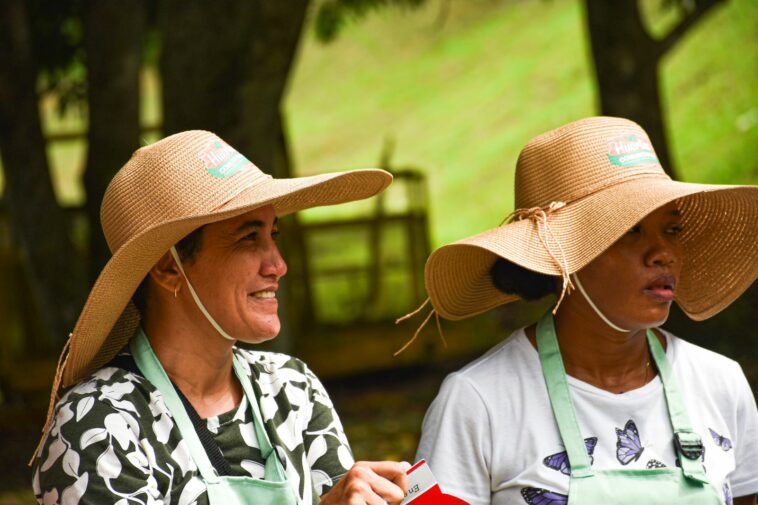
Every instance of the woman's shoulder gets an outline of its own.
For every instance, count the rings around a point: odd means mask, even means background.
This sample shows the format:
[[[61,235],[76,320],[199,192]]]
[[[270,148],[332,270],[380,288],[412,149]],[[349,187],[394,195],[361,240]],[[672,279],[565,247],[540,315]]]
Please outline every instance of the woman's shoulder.
[[[492,347],[479,357],[468,363],[458,370],[453,372],[446,377],[445,382],[453,384],[465,383],[470,387],[479,391],[492,389],[494,384],[516,384],[529,379],[534,375],[539,373],[539,360],[537,352],[531,345],[524,331],[524,327],[514,331],[506,338]]]
[[[293,404],[301,406],[307,403],[317,403],[323,407],[331,409],[333,405],[325,388],[318,378],[301,359],[282,353],[254,350],[242,348],[235,348],[235,352],[252,381],[256,384],[263,396],[276,398],[280,408],[287,405]]]
[[[245,362],[255,366],[264,367],[271,369],[289,368],[290,369],[309,369],[303,361],[296,357],[284,353],[268,351],[263,351],[247,348],[234,346],[234,353]]]
[[[710,370],[714,371],[719,370],[730,373],[742,373],[739,363],[733,359],[714,351],[693,343],[683,338],[679,337],[663,329],[663,332],[667,338],[668,344],[672,346],[671,352],[667,353],[673,360],[675,366],[697,367],[701,370]]]
[[[680,378],[686,383],[702,391],[709,391],[717,397],[730,398],[744,390],[747,380],[741,365],[736,361],[728,357],[678,337],[668,332],[664,332],[672,349],[667,354],[672,363],[672,367]]]
[[[235,353],[251,376],[256,378],[267,377],[276,377],[279,381],[299,383],[311,383],[317,380],[316,376],[305,362],[298,358],[287,354],[276,352],[255,350],[239,347],[235,347]]]
[[[70,388],[66,390],[56,405],[52,423],[40,456],[50,450],[45,466],[49,467],[54,457],[60,455],[52,448],[62,446],[60,438],[65,434],[70,449],[82,451],[104,440],[110,435],[114,437],[123,445],[138,434],[150,428],[150,422],[154,417],[167,410],[161,396],[149,382],[139,375],[115,366],[105,366],[92,373]],[[38,458],[37,465],[43,462]]]
[[[148,405],[151,397],[156,390],[154,386],[141,375],[117,366],[106,365],[92,373],[65,391],[57,405],[57,408],[66,403],[99,404],[122,410],[126,406],[138,411],[137,406]]]

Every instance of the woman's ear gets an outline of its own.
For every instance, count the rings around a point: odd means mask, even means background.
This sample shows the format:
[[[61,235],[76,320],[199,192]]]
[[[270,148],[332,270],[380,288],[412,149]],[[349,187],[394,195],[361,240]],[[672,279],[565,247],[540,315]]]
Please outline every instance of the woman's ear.
[[[166,290],[166,292],[176,294],[181,287],[183,278],[179,269],[170,252],[166,252],[151,269],[148,274],[157,288]]]

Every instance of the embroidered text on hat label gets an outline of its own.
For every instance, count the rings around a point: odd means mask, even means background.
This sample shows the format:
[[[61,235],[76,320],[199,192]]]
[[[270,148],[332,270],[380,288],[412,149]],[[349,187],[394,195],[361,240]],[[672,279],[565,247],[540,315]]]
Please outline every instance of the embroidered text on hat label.
[[[628,134],[610,138],[608,141],[608,158],[611,163],[617,166],[628,167],[654,163],[658,164],[659,161],[650,143],[646,139],[641,138],[634,134]]]
[[[213,139],[197,154],[203,162],[205,167],[212,176],[219,178],[223,178],[231,176],[252,163],[230,146],[219,139]]]

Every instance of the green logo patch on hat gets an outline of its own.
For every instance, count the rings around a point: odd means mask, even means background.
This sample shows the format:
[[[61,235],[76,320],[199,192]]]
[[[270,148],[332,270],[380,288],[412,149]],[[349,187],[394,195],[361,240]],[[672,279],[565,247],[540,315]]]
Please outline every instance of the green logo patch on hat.
[[[646,139],[641,138],[634,134],[625,135],[613,137],[608,140],[608,159],[614,165],[623,167],[627,167],[643,165],[654,163],[659,165],[659,161],[650,143]]]
[[[252,163],[242,155],[227,144],[220,140],[216,139],[209,142],[198,154],[208,172],[213,176],[219,178],[223,178],[231,176]]]

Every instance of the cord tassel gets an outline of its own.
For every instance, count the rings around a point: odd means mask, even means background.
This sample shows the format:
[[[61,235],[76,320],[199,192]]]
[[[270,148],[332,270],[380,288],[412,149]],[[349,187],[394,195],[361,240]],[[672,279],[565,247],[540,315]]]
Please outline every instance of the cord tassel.
[[[565,202],[557,201],[553,201],[547,208],[536,207],[525,209],[516,209],[504,219],[501,225],[526,219],[530,219],[535,223],[540,240],[551,258],[559,268],[562,281],[562,289],[558,300],[552,312],[555,315],[566,294],[569,294],[575,287],[571,279],[565,253],[560,242],[553,233],[548,223],[548,219],[551,214],[565,206]],[[556,244],[560,252],[561,260],[556,257],[548,243],[548,234]]]
[[[423,304],[410,313],[403,316],[397,319],[396,318],[395,324],[398,324],[403,321],[411,318],[417,314],[430,302],[430,298],[428,298],[422,303]]]
[[[396,357],[403,352],[415,341],[422,330],[428,323],[433,314],[435,316],[436,324],[438,331],[438,333],[446,349],[448,345],[442,329],[440,317],[436,310],[433,307],[432,309],[418,328],[411,339],[400,349],[392,355]],[[401,322],[411,318],[422,311],[430,302],[430,298],[427,298],[418,308],[406,315],[396,319],[395,324],[399,324]]]
[[[406,350],[416,339],[426,324],[427,324],[436,310],[432,309],[422,323],[415,332],[412,338],[400,349],[393,354],[394,358],[400,354]],[[421,309],[417,309],[416,314],[419,310]],[[399,318],[398,322],[401,320]]]
[[[435,316],[438,332],[439,335],[442,341],[445,348],[449,347],[448,346],[444,333],[442,329],[441,322],[439,314],[435,311]]]

